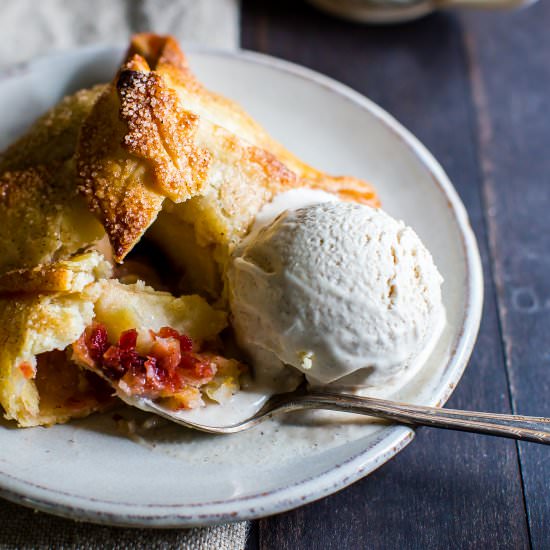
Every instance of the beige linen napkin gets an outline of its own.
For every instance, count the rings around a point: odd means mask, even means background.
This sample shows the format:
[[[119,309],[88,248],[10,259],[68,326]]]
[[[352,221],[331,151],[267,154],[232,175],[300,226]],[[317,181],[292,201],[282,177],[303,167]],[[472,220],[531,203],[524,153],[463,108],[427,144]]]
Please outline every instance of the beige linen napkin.
[[[53,51],[85,44],[123,44],[133,32],[148,31],[172,34],[185,43],[201,43],[212,47],[233,48],[239,44],[239,0],[1,0],[0,31],[3,40],[0,49],[0,71],[13,64]],[[0,549],[31,549],[54,548],[87,550],[107,548],[126,549],[239,550],[245,547],[248,525],[244,522],[201,529],[173,530],[121,529],[76,522],[39,513],[0,499]]]
[[[0,68],[41,55],[55,49],[65,49],[84,44],[124,44],[132,33],[147,31],[172,34],[181,41],[201,43],[212,47],[231,48],[239,45],[239,0],[2,0],[0,7],[0,30],[3,45],[0,49]]]
[[[142,529],[129,529],[100,526],[68,520],[33,511],[0,499],[0,548],[8,550],[44,550],[48,549],[71,550],[97,550],[101,549],[132,550],[242,550],[245,546],[247,531],[247,522],[243,522],[198,529],[176,529],[164,530]]]

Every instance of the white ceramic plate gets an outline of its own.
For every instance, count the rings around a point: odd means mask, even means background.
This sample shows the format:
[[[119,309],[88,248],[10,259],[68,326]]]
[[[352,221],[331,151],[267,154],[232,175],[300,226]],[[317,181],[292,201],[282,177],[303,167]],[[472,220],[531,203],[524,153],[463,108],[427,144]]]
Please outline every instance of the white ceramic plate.
[[[268,515],[287,510],[335,492],[379,467],[412,440],[414,432],[403,426],[380,427],[350,416],[341,425],[323,422],[322,415],[294,416],[270,422],[248,433],[228,436],[210,436],[167,425],[145,432],[139,443],[120,433],[111,413],[56,427],[19,430],[0,422],[0,489],[3,497],[52,513],[107,524],[153,526],[196,526]],[[482,304],[482,277],[478,249],[463,206],[442,168],[415,138],[379,107],[346,87],[306,69],[258,54],[195,51],[191,56],[192,67],[208,86],[239,101],[279,139],[305,160],[329,172],[359,176],[376,184],[386,210],[414,227],[433,254],[445,280],[443,291],[449,324],[425,366],[396,398],[429,404],[443,404],[459,380],[471,352],[478,329]],[[112,78],[122,54],[121,48],[89,48],[48,57],[14,69],[0,78],[0,104],[4,106],[0,129],[0,148],[4,147],[67,92]],[[146,415],[123,409],[123,416],[142,422]]]

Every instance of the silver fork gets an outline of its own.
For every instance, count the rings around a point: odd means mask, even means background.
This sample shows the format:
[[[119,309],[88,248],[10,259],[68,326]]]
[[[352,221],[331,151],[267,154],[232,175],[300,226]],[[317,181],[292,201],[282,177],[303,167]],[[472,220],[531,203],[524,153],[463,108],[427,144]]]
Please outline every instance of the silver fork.
[[[413,426],[426,426],[498,436],[544,444],[550,444],[550,418],[535,417],[448,409],[408,404],[367,397],[362,397],[323,390],[313,390],[301,387],[294,391],[273,396],[252,416],[238,423],[221,426],[205,425],[183,419],[176,414],[147,399],[146,407],[140,407],[189,428],[216,434],[229,434],[247,430],[276,415],[300,410],[321,409],[366,415]]]

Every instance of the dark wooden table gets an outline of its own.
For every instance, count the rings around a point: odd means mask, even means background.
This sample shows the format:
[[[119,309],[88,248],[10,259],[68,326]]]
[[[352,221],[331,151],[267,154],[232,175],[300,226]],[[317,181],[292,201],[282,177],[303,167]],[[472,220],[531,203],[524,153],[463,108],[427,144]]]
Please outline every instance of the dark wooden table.
[[[367,27],[333,19],[297,0],[243,1],[242,46],[303,64],[345,83],[379,103],[421,139],[446,169],[467,207],[483,257],[485,281],[485,309],[478,342],[470,364],[449,405],[454,407],[550,416],[550,144],[550,1],[544,0],[520,13],[439,13],[410,24],[390,27]],[[550,548],[550,448],[475,435],[420,429],[414,442],[390,462],[365,479],[332,496],[289,513],[254,522],[248,549],[283,549],[436,548]]]

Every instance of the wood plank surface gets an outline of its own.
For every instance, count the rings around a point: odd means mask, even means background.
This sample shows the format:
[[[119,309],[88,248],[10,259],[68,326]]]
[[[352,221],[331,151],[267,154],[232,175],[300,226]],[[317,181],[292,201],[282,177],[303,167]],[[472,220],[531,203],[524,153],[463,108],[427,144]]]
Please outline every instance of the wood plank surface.
[[[514,409],[517,413],[550,416],[550,276],[550,51],[550,3],[542,1],[528,10],[494,17],[465,15],[463,19],[475,100],[479,116],[480,151],[483,171],[483,190],[488,216],[491,251],[498,294],[499,309]],[[520,457],[533,548],[550,549],[550,448],[521,443]]]
[[[301,3],[276,1],[262,2],[248,0],[243,3],[243,47],[261,51],[305,65],[340,80],[367,95],[396,116],[430,148],[449,174],[468,208],[484,259],[486,303],[480,337],[469,368],[450,404],[455,407],[506,412],[510,410],[509,391],[500,337],[495,290],[491,276],[486,225],[481,192],[481,169],[478,155],[477,118],[472,99],[469,66],[462,25],[455,16],[435,15],[414,24],[384,28],[369,28],[330,18]],[[338,494],[292,512],[263,520],[254,526],[249,547],[265,549],[364,548],[529,548],[529,540],[516,445],[512,442],[486,437],[422,429],[413,443],[392,461],[370,476]]]

